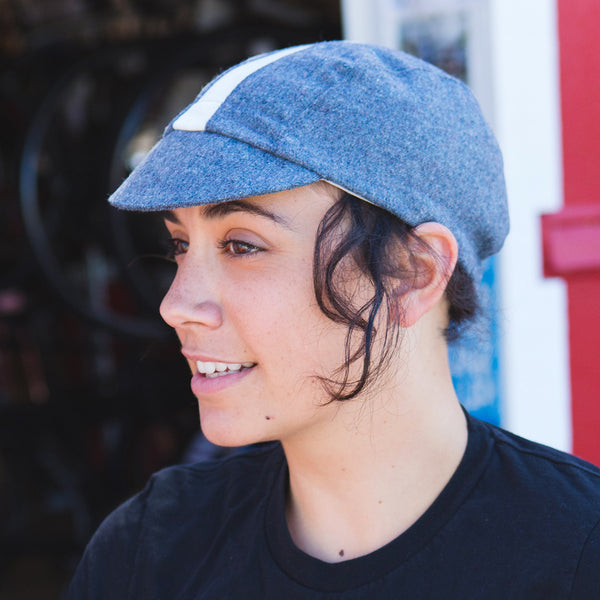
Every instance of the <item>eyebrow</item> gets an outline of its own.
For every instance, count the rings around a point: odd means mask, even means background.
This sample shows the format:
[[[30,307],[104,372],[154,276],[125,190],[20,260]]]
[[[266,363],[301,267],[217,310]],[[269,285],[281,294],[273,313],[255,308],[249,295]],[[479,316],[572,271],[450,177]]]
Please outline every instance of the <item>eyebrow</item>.
[[[222,218],[234,212],[244,212],[266,218],[288,229],[292,229],[288,221],[282,217],[246,199],[242,199],[223,202],[202,207],[203,216],[212,220]],[[160,211],[162,218],[174,224],[180,224],[180,221],[173,210]]]

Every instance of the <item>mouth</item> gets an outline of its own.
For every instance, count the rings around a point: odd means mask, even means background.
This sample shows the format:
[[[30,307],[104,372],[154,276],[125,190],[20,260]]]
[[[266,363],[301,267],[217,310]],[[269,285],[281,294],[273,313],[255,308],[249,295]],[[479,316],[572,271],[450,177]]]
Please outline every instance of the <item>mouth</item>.
[[[252,362],[238,363],[232,363],[210,362],[196,361],[196,367],[199,374],[204,377],[209,378],[216,378],[239,372],[253,367],[257,364]]]

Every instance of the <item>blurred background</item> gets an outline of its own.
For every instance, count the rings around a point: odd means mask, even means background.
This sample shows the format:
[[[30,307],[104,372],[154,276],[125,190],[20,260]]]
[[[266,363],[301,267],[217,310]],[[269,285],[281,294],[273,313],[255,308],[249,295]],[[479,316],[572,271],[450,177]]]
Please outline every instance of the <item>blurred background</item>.
[[[400,48],[436,64],[472,86],[504,149],[513,231],[500,257],[489,263],[481,289],[490,313],[484,324],[451,350],[454,379],[461,400],[472,413],[521,434],[600,463],[599,351],[600,329],[600,209],[598,178],[600,159],[600,5],[594,0],[304,0],[0,0],[0,599],[60,599],[89,537],[109,511],[143,486],[152,472],[172,463],[204,460],[225,453],[203,439],[185,365],[174,337],[158,318],[158,304],[174,273],[164,255],[162,225],[151,215],[128,215],[110,208],[105,199],[156,142],[166,124],[215,74],[249,56],[284,46],[343,37]]]

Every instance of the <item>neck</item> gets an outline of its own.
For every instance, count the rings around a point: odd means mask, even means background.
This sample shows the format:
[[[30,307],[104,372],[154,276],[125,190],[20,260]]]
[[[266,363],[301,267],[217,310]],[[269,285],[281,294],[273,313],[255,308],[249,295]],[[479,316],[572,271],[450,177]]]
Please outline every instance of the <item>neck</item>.
[[[466,421],[453,389],[445,355],[445,366],[439,366],[435,377],[423,378],[416,368],[405,370],[400,380],[382,390],[378,388],[376,397],[347,401],[339,407],[335,417],[323,431],[311,432],[310,439],[283,441],[290,474],[290,490],[287,506],[287,518],[291,536],[298,547],[310,555],[328,562],[335,562],[365,555],[384,545],[405,531],[425,512],[449,481],[463,456],[467,440]],[[426,368],[431,375],[432,363]]]

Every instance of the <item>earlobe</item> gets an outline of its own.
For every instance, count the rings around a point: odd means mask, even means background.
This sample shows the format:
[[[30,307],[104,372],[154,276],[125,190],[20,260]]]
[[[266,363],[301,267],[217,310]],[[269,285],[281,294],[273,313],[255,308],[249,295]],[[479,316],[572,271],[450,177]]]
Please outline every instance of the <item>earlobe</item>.
[[[413,230],[414,237],[409,242],[409,250],[410,254],[408,261],[414,274],[411,278],[398,281],[393,291],[393,300],[391,318],[399,325],[404,328],[411,327],[425,314],[431,310],[443,297],[446,287],[455,267],[458,256],[458,247],[455,237],[447,227],[435,222],[428,222],[420,225]]]

